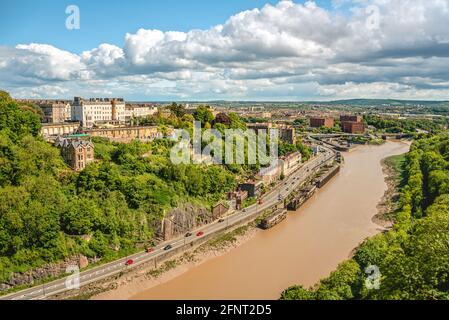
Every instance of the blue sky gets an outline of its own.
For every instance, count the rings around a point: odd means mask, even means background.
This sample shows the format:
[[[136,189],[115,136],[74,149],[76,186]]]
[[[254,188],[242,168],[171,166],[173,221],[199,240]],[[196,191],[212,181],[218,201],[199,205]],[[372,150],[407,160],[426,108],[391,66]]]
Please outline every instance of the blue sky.
[[[270,100],[277,101],[330,100],[354,98],[384,98],[430,100],[447,100],[449,93],[449,1],[433,0],[318,0],[314,1],[266,0],[131,0],[127,1],[111,0],[0,0],[0,88],[19,98],[59,98],[109,96],[119,96],[129,100],[169,101],[180,100]],[[67,5],[78,5],[81,17],[81,30],[70,30],[65,28]]]
[[[134,33],[140,28],[168,31],[188,31],[192,29],[207,29],[215,25],[223,23],[231,16],[239,12],[250,9],[263,7],[267,3],[276,4],[278,0],[112,0],[0,0],[0,44],[11,46],[24,43],[46,43],[76,53],[91,49],[102,43],[111,43],[122,47],[124,40],[124,36],[127,32]],[[74,4],[80,8],[81,20],[81,29],[69,31],[65,27],[65,21],[67,17],[65,10],[67,6]],[[330,7],[330,0],[317,1],[322,7]],[[305,1],[295,1],[301,4]]]

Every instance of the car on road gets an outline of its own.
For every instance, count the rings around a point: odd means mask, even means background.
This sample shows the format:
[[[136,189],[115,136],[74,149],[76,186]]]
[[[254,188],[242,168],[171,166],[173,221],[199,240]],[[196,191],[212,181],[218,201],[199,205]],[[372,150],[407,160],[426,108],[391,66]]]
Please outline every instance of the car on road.
[[[263,204],[263,200],[261,199],[259,199],[258,202],[259,206],[261,204]]]
[[[222,223],[226,221],[224,219],[220,219],[218,222],[218,223]]]
[[[204,233],[205,232],[201,231],[197,233],[197,237],[200,237],[204,235]]]
[[[131,259],[130,259],[126,261],[125,265],[128,266],[135,264],[133,263],[135,262]]]
[[[241,211],[245,213],[247,210],[246,208],[245,208]]]
[[[149,253],[151,253],[155,251],[155,249],[153,248],[147,248],[146,252]]]
[[[187,233],[186,233],[185,237],[191,237],[192,235],[193,234],[189,232]]]
[[[164,247],[164,250],[167,251],[172,249],[173,248],[172,245],[166,245],[168,246]]]

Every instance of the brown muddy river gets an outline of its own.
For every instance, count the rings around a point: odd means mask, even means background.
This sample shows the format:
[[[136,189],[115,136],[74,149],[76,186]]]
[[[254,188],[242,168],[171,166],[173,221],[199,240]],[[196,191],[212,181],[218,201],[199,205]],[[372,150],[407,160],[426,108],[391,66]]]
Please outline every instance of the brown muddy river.
[[[362,146],[345,156],[345,164],[340,173],[301,208],[295,213],[290,213],[288,219],[273,229],[258,232],[252,239],[222,256],[207,261],[169,281],[136,295],[132,299],[272,299],[278,299],[282,291],[289,286],[297,284],[311,286],[334,270],[338,264],[348,258],[355,247],[366,238],[377,233],[382,229],[371,221],[377,212],[377,206],[387,188],[381,166],[381,160],[389,156],[408,152],[409,145],[402,142],[389,142],[381,146]]]

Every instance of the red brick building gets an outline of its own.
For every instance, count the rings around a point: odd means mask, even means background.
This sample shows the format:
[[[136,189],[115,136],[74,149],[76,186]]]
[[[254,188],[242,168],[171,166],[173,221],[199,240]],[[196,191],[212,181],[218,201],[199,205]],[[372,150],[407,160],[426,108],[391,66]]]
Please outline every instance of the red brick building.
[[[355,134],[363,134],[365,131],[365,125],[363,122],[359,122],[347,121],[341,123],[342,131],[346,133]]]
[[[361,123],[363,122],[363,118],[362,116],[352,115],[341,115],[340,117],[340,121],[343,122],[354,122]]]
[[[315,128],[322,128],[320,127],[333,128],[334,126],[334,119],[332,118],[310,118],[310,127]]]
[[[362,116],[352,115],[341,115],[340,118],[342,131],[346,133],[355,134],[363,134],[365,131],[366,127],[363,121],[363,117]]]

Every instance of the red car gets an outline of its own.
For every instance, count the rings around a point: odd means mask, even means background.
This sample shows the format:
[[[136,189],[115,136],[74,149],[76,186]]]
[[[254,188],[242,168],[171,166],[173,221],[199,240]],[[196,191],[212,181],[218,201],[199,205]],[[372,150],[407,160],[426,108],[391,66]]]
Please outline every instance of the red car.
[[[149,253],[151,253],[155,251],[154,248],[147,248],[146,252]]]
[[[134,261],[131,259],[129,260],[125,263],[126,266],[130,266],[130,265],[134,264]]]
[[[197,233],[197,237],[200,237],[204,235],[204,233],[205,232],[201,231]]]

